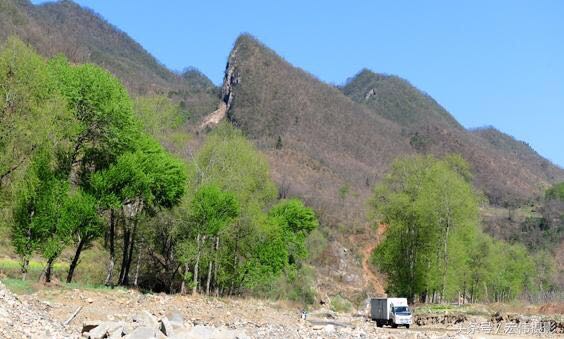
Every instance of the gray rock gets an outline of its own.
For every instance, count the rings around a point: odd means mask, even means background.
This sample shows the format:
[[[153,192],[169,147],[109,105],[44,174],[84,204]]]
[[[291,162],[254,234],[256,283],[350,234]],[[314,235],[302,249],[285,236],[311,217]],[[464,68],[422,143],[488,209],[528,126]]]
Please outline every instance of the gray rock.
[[[159,324],[156,317],[155,318],[152,314],[145,310],[144,310],[137,314],[133,317],[133,321],[136,322],[145,327],[148,327],[152,329],[157,329],[159,328]]]
[[[127,339],[153,339],[157,338],[157,332],[153,328],[147,327],[141,326],[143,327],[139,327],[134,330],[129,334],[124,337]]]
[[[103,322],[99,324],[99,325],[92,329],[88,332],[87,333],[88,338],[93,339],[102,339],[110,335],[119,330],[121,334],[123,328],[123,324],[116,322]]]
[[[167,312],[166,316],[171,323],[178,323],[182,324],[184,323],[184,319],[181,313],[177,310],[175,310]]]
[[[215,338],[215,337],[218,333],[217,329],[212,327],[197,325],[198,326],[194,326],[191,330],[191,334],[196,338]]]
[[[121,327],[117,329],[116,330],[111,332],[108,337],[110,339],[116,339],[120,338],[125,334],[124,329],[125,328]]]
[[[173,326],[166,316],[160,320],[160,330],[164,335],[169,336],[169,337],[174,335],[174,330]]]
[[[97,327],[102,323],[99,321],[86,321],[84,322],[83,323],[81,333],[83,333],[88,332]]]
[[[218,328],[210,326],[197,325],[193,327],[188,329],[183,329],[176,331],[174,335],[168,338],[181,339],[248,339],[250,338],[244,331],[240,330],[231,330],[224,328]]]

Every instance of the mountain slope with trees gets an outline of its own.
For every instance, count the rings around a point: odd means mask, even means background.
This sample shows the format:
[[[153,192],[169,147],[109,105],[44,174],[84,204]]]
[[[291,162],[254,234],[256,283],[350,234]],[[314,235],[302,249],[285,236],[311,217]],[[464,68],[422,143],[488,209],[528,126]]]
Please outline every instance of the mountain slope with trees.
[[[204,74],[191,67],[179,75],[165,68],[132,39],[93,12],[68,1],[33,5],[27,0],[0,1],[0,39],[4,42],[0,59],[0,81],[3,85],[0,101],[0,226],[0,243],[12,242],[25,270],[33,256],[43,258],[51,268],[71,248],[67,280],[71,282],[82,252],[95,244],[108,261],[104,277],[107,284],[135,285],[158,291],[195,291],[208,294],[244,294],[284,297],[311,303],[316,293],[314,267],[332,281],[323,283],[330,289],[350,288],[363,294],[359,260],[352,253],[374,237],[367,214],[374,187],[385,181],[397,158],[432,155],[440,159],[459,153],[470,165],[473,185],[497,208],[508,208],[509,214],[525,203],[535,205],[523,223],[497,216],[490,224],[473,217],[465,221],[485,224],[484,231],[504,240],[523,243],[531,250],[538,246],[549,251],[562,243],[562,199],[555,198],[559,185],[544,199],[545,189],[564,178],[564,172],[524,144],[494,129],[466,130],[439,103],[401,78],[364,70],[341,87],[331,86],[287,62],[248,33],[238,37],[229,56],[222,88],[217,88]],[[227,122],[191,133],[218,106],[226,109]],[[447,283],[422,279],[423,285],[450,299],[455,291]]]
[[[522,203],[532,199],[541,193],[542,189],[557,181],[564,180],[564,171],[539,155],[531,148],[509,136],[493,129],[466,130],[441,106],[427,94],[414,87],[405,80],[395,76],[377,74],[367,70],[362,70],[342,87],[343,92],[354,100],[369,107],[376,113],[398,123],[409,136],[411,144],[419,153],[441,155],[452,153],[461,154],[471,165],[476,176],[475,182],[487,195],[491,203],[499,206],[509,203]]]
[[[406,81],[394,76],[379,75],[367,70],[362,71],[340,88],[341,92],[288,63],[250,35],[242,35],[235,44],[229,59],[223,93],[228,109],[227,115],[231,122],[240,128],[268,154],[280,185],[285,186],[290,193],[305,197],[328,214],[346,204],[347,196],[363,196],[374,182],[381,178],[396,156],[416,153],[442,155],[460,153],[470,164],[475,175],[474,183],[487,195],[491,204],[503,206],[508,203],[519,204],[535,199],[551,184],[564,178],[564,171],[541,157],[531,149],[504,147],[494,143],[483,134],[468,131],[431,97],[415,88]],[[341,221],[355,222],[345,214],[332,219],[335,224]],[[364,208],[360,201],[352,198],[356,210]]]
[[[218,91],[211,81],[197,70],[189,69],[182,74],[174,73],[161,64],[139,44],[122,31],[109,23],[96,13],[71,1],[49,2],[35,6],[28,0],[2,0],[0,4],[0,41],[4,41],[9,35],[14,35],[29,44],[42,55],[49,57],[59,54],[65,55],[70,61],[78,63],[94,63],[108,70],[121,79],[129,90],[137,95],[162,94],[172,98],[190,112],[194,120],[216,109],[218,98]]]

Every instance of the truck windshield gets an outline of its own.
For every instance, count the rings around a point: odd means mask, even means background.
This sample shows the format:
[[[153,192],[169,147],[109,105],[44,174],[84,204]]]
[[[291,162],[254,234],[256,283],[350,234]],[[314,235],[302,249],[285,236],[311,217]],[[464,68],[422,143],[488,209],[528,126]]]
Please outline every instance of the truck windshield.
[[[409,314],[410,312],[409,313],[409,308],[406,306],[397,306],[399,307],[394,307],[394,312],[397,313],[405,313]]]

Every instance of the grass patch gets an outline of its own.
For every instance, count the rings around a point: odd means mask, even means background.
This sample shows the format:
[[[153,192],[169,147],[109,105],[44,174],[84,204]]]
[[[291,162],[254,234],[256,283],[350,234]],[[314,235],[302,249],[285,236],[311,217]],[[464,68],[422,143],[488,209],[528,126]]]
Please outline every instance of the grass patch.
[[[335,295],[331,300],[331,309],[336,312],[344,313],[349,312],[351,311],[353,307],[352,303],[348,300],[339,295]]]
[[[7,279],[2,279],[2,282],[12,293],[17,294],[30,294],[34,292],[35,291],[33,287],[31,282],[29,280],[25,280],[10,278],[5,278]]]
[[[27,279],[26,281],[16,278],[6,278],[1,280],[2,282],[12,293],[20,295],[25,294],[31,294],[45,288],[46,285],[39,283],[35,280]],[[63,283],[59,285],[53,285],[50,287],[46,287],[50,290],[67,290],[74,289],[98,291],[104,292],[105,291],[126,291],[127,289],[123,287],[116,287],[112,288],[101,284],[91,284],[76,282],[78,283]]]
[[[0,275],[4,275],[10,278],[21,278],[21,262],[18,260],[7,258],[0,258]],[[46,262],[31,260],[28,268],[27,279],[32,281],[36,281],[44,270],[46,266]],[[64,262],[56,262],[53,266],[53,277],[60,280],[65,276],[68,269],[68,264]]]

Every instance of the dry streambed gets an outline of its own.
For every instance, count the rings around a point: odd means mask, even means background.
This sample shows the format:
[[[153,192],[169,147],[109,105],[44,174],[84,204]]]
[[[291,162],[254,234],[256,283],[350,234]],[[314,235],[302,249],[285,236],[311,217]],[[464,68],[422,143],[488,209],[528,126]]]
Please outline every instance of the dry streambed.
[[[330,311],[317,311],[311,314],[306,321],[300,319],[299,308],[263,300],[215,298],[142,294],[131,290],[111,290],[105,291],[56,288],[47,288],[32,295],[14,296],[0,283],[0,338],[76,338],[80,337],[101,338],[238,338],[242,339],[251,338],[405,338],[470,337],[463,334],[456,334],[456,325],[445,318],[425,318],[426,325],[416,326],[409,330],[403,329],[378,328],[362,314],[352,315],[337,314]]]

